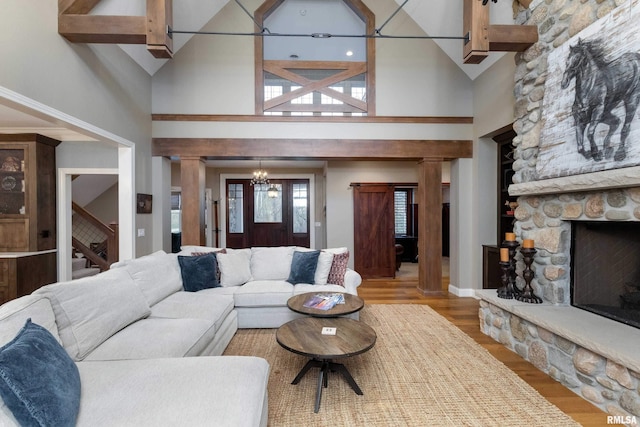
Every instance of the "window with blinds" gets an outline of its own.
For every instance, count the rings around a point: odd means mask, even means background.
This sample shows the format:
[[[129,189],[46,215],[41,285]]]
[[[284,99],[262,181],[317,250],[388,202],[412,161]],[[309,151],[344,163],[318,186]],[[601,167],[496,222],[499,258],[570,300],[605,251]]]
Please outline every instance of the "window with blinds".
[[[408,219],[408,213],[409,195],[407,190],[397,190],[394,192],[395,228],[395,235],[406,235],[408,230],[407,231]]]

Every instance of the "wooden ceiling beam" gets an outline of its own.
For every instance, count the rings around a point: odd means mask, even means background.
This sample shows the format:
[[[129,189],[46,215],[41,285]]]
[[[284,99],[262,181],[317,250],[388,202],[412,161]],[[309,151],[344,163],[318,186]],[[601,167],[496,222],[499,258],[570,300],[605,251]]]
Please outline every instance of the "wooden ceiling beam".
[[[529,7],[533,0],[518,0],[519,3],[525,8],[529,8]]]
[[[156,58],[171,58],[173,55],[173,41],[168,31],[172,24],[172,0],[147,0],[147,38],[146,42],[148,51]]]
[[[102,0],[59,0],[58,3],[59,14],[87,14]]]
[[[463,54],[463,62],[467,64],[477,64],[483,61],[491,51],[501,51],[522,52],[538,41],[537,25],[489,25],[489,7],[482,4],[482,0],[464,0],[463,19],[463,35],[469,39],[464,41]],[[521,0],[521,4],[527,3],[526,8],[531,1]]]
[[[488,56],[489,50],[489,40],[488,36],[489,20],[489,7],[482,5],[482,0],[464,0],[463,9],[463,36],[468,38],[463,43],[463,62],[466,64],[477,64],[481,62]]]
[[[538,41],[538,30],[536,25],[490,25],[488,33],[489,45],[489,51],[500,51],[521,52],[527,49]]]
[[[58,32],[69,41],[75,43],[141,44],[146,44],[149,52],[156,58],[171,58],[173,54],[173,41],[169,34],[169,29],[172,25],[172,0],[147,0],[146,16],[122,16],[88,15],[91,10],[98,4],[100,0],[59,0]]]
[[[70,41],[76,43],[106,43],[129,44],[146,44],[146,17],[142,16],[115,16],[93,15],[68,15],[60,15],[58,19],[58,33]]]
[[[152,156],[202,157],[221,159],[248,159],[263,158],[297,160],[303,159],[380,160],[419,160],[423,158],[440,158],[446,160],[461,158],[471,158],[473,153],[472,141],[464,140],[364,140],[342,139],[287,139],[241,138],[153,138]]]

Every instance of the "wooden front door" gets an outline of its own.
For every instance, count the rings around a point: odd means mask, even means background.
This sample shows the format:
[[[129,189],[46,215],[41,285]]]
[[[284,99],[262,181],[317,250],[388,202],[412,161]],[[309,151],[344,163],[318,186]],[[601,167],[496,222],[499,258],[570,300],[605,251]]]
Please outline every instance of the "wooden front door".
[[[227,247],[234,248],[239,248],[263,246],[295,246],[310,247],[310,227],[309,180],[281,180],[271,179],[269,185],[250,185],[250,180],[227,180],[227,222],[226,226],[227,238]],[[277,192],[269,192],[271,185],[276,188]]]
[[[359,184],[354,187],[354,267],[364,278],[377,277],[395,277],[394,212],[394,186],[386,184]]]

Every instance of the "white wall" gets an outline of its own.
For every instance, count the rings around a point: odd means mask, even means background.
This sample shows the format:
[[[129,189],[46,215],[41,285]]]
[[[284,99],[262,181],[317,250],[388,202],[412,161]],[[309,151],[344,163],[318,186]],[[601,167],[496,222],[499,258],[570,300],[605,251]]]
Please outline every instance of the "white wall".
[[[199,35],[194,37],[166,64],[153,77],[153,113],[208,114],[254,114],[254,47],[252,37]],[[376,40],[376,90],[378,115],[403,115],[472,116],[472,81],[430,40],[405,40]],[[229,2],[203,29],[203,31],[220,31],[253,32],[253,23],[234,2]],[[402,10],[385,28],[385,34],[425,35]],[[365,3],[376,14],[378,26],[398,8],[394,0],[370,0]],[[200,132],[214,132],[231,134],[240,130],[236,123],[232,129],[225,129],[225,124],[216,124],[215,131],[205,124],[186,123],[189,128],[196,126]],[[250,11],[254,11],[263,0],[247,0],[242,3]],[[177,127],[180,123],[168,123],[164,126]],[[433,137],[427,133],[421,136],[426,139]],[[243,129],[258,125],[248,123]],[[309,133],[302,124],[302,132]],[[154,127],[154,137],[159,128]]]
[[[452,200],[451,205],[453,246],[451,252],[451,283],[455,289],[453,291],[461,295],[471,295],[473,289],[482,289],[482,244],[496,244],[497,223],[496,198],[497,163],[496,143],[487,135],[512,123],[515,103],[513,93],[515,69],[513,54],[506,55],[474,81],[474,96],[473,159],[462,159],[452,163]]]
[[[2,70],[0,74],[0,87],[16,93],[99,130],[135,144],[135,187],[132,192],[150,193],[151,88],[150,77],[119,48],[113,45],[72,44],[58,34],[58,0],[4,0],[0,17],[0,56],[2,60]],[[61,146],[60,160],[67,168],[85,168],[85,156],[68,156]],[[137,254],[146,253],[151,250],[150,239],[137,239]],[[145,223],[146,219],[137,218],[136,220]]]
[[[397,183],[418,182],[418,163],[406,162],[378,162],[362,161],[358,162],[336,161],[330,161],[327,166],[326,179],[327,199],[326,203],[327,231],[327,247],[347,247],[352,255],[349,261],[350,266],[353,267],[354,229],[354,216],[352,183]]]

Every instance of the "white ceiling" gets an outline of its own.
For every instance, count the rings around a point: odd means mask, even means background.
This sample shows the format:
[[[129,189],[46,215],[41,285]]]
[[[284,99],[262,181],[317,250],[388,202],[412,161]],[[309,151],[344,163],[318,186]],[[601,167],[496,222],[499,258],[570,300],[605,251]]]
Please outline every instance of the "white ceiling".
[[[402,8],[423,30],[429,36],[460,36],[462,29],[462,0],[410,0]],[[69,141],[84,141],[92,139],[48,121],[0,104],[0,133],[38,133],[57,139]],[[174,2],[174,29],[189,30],[201,30],[230,0],[181,0]],[[503,55],[503,53],[492,53],[479,65],[462,64],[462,40],[434,40],[445,53],[472,79],[476,78]],[[146,0],[102,0],[91,13],[105,15],[145,15]],[[151,75],[161,68],[168,60],[154,58],[143,45],[122,45],[121,47],[144,69]],[[495,24],[513,24],[511,1],[502,0],[497,3],[489,2],[486,7],[490,7],[490,23]],[[175,34],[174,39],[174,54],[180,50],[194,35]],[[377,21],[380,26],[390,17],[379,17]],[[400,36],[403,34],[390,34],[386,28],[381,33],[388,36]],[[390,22],[401,19],[402,14],[397,14]],[[406,0],[395,0],[399,8]]]

